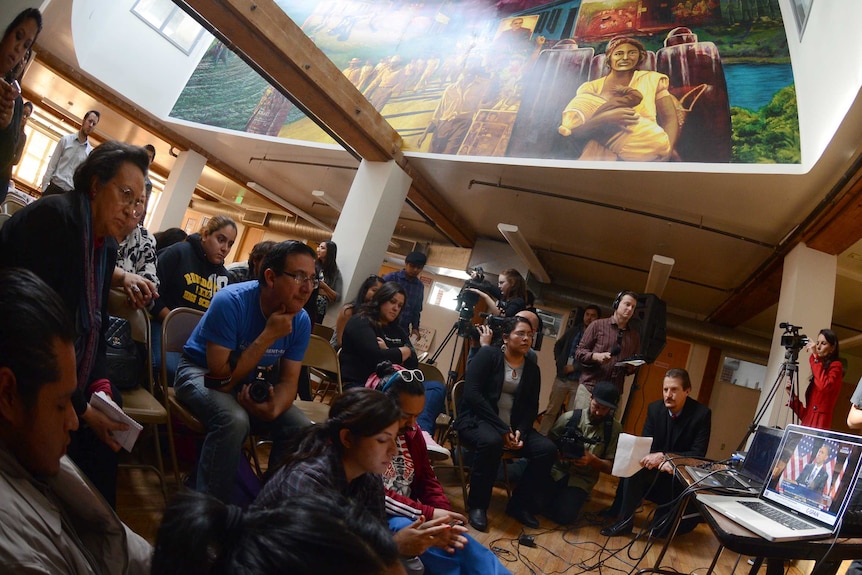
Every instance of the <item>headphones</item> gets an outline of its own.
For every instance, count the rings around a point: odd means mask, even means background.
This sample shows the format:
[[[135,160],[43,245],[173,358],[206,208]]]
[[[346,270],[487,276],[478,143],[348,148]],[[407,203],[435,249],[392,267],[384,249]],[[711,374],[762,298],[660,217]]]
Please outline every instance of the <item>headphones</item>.
[[[612,303],[612,310],[616,311],[623,297],[627,296],[631,296],[635,299],[637,304],[637,295],[633,292],[629,290],[621,290],[616,296]]]

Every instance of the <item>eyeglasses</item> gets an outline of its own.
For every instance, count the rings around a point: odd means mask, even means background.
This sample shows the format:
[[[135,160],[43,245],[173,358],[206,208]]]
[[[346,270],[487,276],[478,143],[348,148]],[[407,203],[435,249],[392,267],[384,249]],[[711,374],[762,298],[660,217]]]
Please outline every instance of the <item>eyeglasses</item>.
[[[121,201],[122,205],[129,207],[132,207],[132,217],[140,217],[144,212],[146,205],[145,199],[135,199],[135,192],[129,188],[125,188],[117,185],[117,188],[120,193]]]
[[[284,275],[292,278],[295,284],[299,286],[303,286],[305,284],[309,284],[312,289],[317,289],[319,286],[319,280],[313,277],[309,277],[302,273],[297,273],[289,272],[282,270],[279,275]]]
[[[527,331],[517,330],[519,331],[514,331],[510,333],[510,337],[514,337],[524,339],[532,339],[533,335],[534,335],[532,331]]]
[[[404,382],[409,383],[415,380],[420,382],[424,382],[424,374],[421,370],[417,369],[404,369],[397,372],[400,376]]]

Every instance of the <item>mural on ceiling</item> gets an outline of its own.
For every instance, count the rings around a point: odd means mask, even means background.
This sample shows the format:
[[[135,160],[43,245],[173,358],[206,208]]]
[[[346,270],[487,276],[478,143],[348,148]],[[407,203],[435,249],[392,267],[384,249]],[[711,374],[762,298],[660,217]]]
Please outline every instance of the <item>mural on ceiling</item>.
[[[339,68],[401,135],[408,150],[457,155],[586,160],[766,163],[799,163],[801,155],[792,68],[778,0],[439,0],[433,1],[277,0],[279,5]],[[221,44],[214,42],[178,99],[170,116],[220,127],[287,138],[323,142],[333,141],[294,105]]]

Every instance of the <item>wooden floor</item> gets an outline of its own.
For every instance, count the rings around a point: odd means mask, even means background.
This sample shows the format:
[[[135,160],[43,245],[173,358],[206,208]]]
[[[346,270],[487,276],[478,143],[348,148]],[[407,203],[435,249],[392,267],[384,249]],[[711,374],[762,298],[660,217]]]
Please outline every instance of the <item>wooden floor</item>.
[[[527,529],[504,513],[507,496],[503,487],[496,487],[491,506],[488,512],[490,528],[487,534],[470,529],[470,534],[483,544],[493,549],[508,568],[516,575],[539,574],[560,574],[573,575],[587,571],[601,570],[606,573],[628,573],[641,568],[653,566],[663,543],[661,539],[651,545],[639,540],[632,544],[633,536],[610,538],[600,536],[597,512],[609,506],[613,498],[617,480],[604,474],[584,509],[583,517],[576,527],[566,530],[541,516],[541,529]],[[131,528],[153,542],[164,506],[164,502],[156,475],[143,470],[121,468],[119,478],[118,514]],[[661,565],[683,573],[705,573],[717,548],[717,543],[708,526],[702,523],[692,532],[674,540]],[[748,572],[747,559],[725,550],[717,564],[716,573],[723,575]],[[463,509],[461,489],[452,470],[440,469],[438,474],[455,509]],[[518,544],[518,538],[523,532],[534,536],[537,548],[529,548]],[[646,523],[646,516],[652,508],[648,504],[635,518],[636,531]],[[788,575],[804,575],[797,567],[789,565],[784,572]],[[171,473],[171,490],[175,489]],[[838,573],[842,575],[848,563]],[[759,573],[765,573],[765,566]]]

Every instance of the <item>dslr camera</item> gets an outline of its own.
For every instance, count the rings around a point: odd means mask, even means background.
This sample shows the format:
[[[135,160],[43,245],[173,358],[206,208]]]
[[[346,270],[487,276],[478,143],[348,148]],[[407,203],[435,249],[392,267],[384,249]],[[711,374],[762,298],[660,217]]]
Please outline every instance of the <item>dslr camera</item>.
[[[262,367],[258,366],[255,371],[255,377],[249,384],[249,395],[254,402],[259,403],[264,403],[268,401],[273,384],[269,380],[275,370],[271,367]]]
[[[600,441],[596,438],[591,438],[585,437],[579,429],[567,426],[563,434],[557,440],[557,446],[561,456],[567,459],[579,459],[585,455],[585,446],[588,444],[593,445]]]

